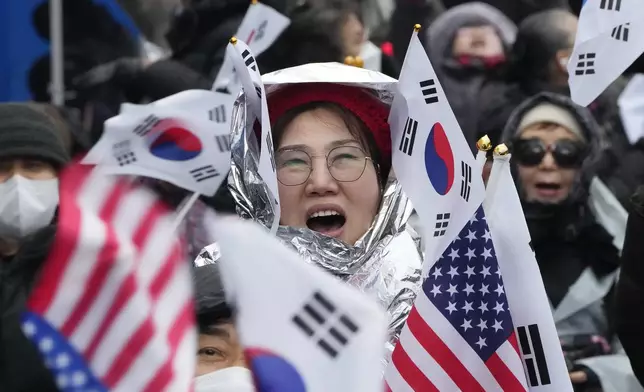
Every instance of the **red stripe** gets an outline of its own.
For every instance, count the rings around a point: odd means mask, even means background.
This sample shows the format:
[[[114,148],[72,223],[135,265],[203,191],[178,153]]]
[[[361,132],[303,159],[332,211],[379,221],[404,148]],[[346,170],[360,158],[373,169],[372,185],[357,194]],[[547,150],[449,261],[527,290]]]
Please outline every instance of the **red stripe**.
[[[194,319],[195,313],[192,300],[187,301],[177,319],[168,334],[168,338],[169,354],[167,360],[159,370],[153,380],[148,384],[144,390],[146,392],[153,392],[165,390],[174,376],[173,362],[175,358],[177,350],[182,340],[185,335],[195,323]]]
[[[28,301],[28,308],[38,314],[44,314],[53,301],[64,276],[68,264],[78,245],[78,240],[81,227],[81,212],[76,199],[85,184],[92,173],[93,167],[76,163],[72,163],[61,172],[59,187],[59,204],[57,230],[53,244],[40,272]]]
[[[165,214],[167,210],[166,206],[158,200],[146,213],[139,226],[134,233],[133,237],[133,241],[137,254],[135,258],[136,264],[133,269],[123,281],[118,290],[110,307],[84,353],[87,360],[91,362],[95,354],[96,350],[116,318],[120,313],[128,301],[134,294],[137,287],[136,282],[136,270],[139,266],[141,249],[155,226],[159,218]]]
[[[513,392],[526,391],[525,387],[520,382],[516,377],[500,358],[496,352],[485,362],[487,367],[499,384],[504,392]]]
[[[438,389],[416,365],[404,350],[400,343],[395,348],[392,354],[392,362],[401,376],[414,391],[426,391],[430,392],[434,391],[439,392]],[[390,390],[388,386],[386,390]]]
[[[392,392],[392,391],[387,382],[385,380],[385,392]]]
[[[124,375],[153,337],[156,331],[156,327],[152,316],[156,307],[161,291],[170,280],[178,264],[176,260],[176,251],[172,251],[166,259],[154,278],[149,291],[152,299],[152,307],[146,318],[136,331],[130,338],[112,364],[103,379],[104,383],[109,389],[113,388]],[[159,288],[153,292],[152,287]]]
[[[436,334],[418,312],[414,306],[407,320],[407,324],[412,334],[425,350],[441,367],[461,390],[470,392],[477,391],[484,391],[484,389],[463,365],[456,355],[450,349]]]
[[[114,262],[117,256],[120,246],[119,240],[112,221],[114,218],[123,199],[127,194],[130,188],[124,182],[120,181],[112,189],[108,197],[100,209],[99,215],[100,220],[106,225],[106,237],[98,254],[96,260],[85,260],[82,262],[92,263],[93,266],[91,274],[85,282],[83,294],[60,330],[64,336],[70,336],[81,323],[83,318],[97,298],[100,291],[109,275],[110,270],[114,267]],[[82,244],[89,249],[93,248],[99,244],[92,243]]]
[[[513,333],[509,336],[508,341],[518,355],[521,357],[521,355],[519,349],[518,343],[515,332],[511,332]]]
[[[254,36],[256,32],[256,31],[254,28],[249,35],[248,40],[247,38],[246,44],[249,45],[251,43]]]

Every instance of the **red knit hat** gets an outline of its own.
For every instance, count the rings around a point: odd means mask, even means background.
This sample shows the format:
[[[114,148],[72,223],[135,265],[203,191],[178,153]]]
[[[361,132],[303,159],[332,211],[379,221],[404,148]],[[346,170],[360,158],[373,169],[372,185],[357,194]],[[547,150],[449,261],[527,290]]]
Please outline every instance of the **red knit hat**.
[[[347,109],[363,121],[367,128],[371,131],[382,158],[382,162],[379,162],[383,174],[387,174],[391,165],[391,139],[388,119],[390,108],[367,90],[363,88],[331,83],[294,83],[283,87],[268,95],[268,108],[272,126],[283,115],[288,111],[299,106],[313,102],[329,102],[337,104]]]

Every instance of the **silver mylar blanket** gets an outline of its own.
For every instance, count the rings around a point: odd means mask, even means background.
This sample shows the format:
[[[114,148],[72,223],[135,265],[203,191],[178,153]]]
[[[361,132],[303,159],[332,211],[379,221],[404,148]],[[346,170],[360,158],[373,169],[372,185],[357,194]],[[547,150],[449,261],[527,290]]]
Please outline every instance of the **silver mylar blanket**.
[[[334,238],[328,237],[308,229],[280,226],[276,235],[285,243],[295,249],[304,260],[320,267],[375,298],[387,310],[390,317],[388,351],[388,356],[412,307],[413,301],[421,283],[421,266],[422,260],[419,236],[407,223],[413,208],[395,178],[391,175],[385,187],[380,208],[371,227],[353,247]],[[258,174],[259,151],[257,139],[252,132],[245,132],[253,129],[254,116],[247,114],[243,91],[235,103],[232,119],[231,140],[232,159],[229,186],[237,204],[238,214],[242,217],[255,220],[270,229],[274,215],[269,189]],[[214,244],[205,249],[195,261],[197,265],[213,263],[220,257],[218,247]],[[382,100],[390,104],[389,94],[380,94]]]

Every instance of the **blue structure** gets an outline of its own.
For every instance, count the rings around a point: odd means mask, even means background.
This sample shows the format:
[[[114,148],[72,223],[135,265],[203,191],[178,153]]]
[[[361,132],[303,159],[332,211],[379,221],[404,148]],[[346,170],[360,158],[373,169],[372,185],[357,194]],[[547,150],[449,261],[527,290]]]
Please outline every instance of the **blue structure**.
[[[29,72],[33,64],[40,58],[49,53],[49,42],[39,36],[33,24],[33,14],[36,8],[49,0],[0,0],[0,102],[13,101],[24,101],[32,99],[31,93],[29,89]],[[119,5],[113,0],[94,0],[94,3],[104,5],[119,23],[125,27],[133,36],[138,37],[140,33],[131,19]],[[62,0],[66,1],[76,1],[74,0]]]

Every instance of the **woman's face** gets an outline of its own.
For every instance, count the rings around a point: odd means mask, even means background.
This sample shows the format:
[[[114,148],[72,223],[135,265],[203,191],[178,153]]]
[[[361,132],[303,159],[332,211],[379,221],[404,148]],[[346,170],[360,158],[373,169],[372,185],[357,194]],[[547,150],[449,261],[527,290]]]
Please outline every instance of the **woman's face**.
[[[452,51],[454,57],[463,56],[467,56],[483,58],[499,56],[504,54],[504,50],[502,42],[494,27],[490,26],[479,26],[477,27],[463,27],[458,30],[454,39]]]
[[[352,246],[369,228],[377,212],[380,199],[380,189],[375,168],[370,159],[363,159],[367,151],[350,132],[341,116],[327,109],[319,108],[298,115],[286,126],[276,154],[281,208],[281,224],[296,227],[305,227],[332,237],[337,238]],[[301,185],[284,185],[283,182],[296,183],[301,181],[285,181],[286,176],[293,176],[298,169],[304,172]],[[352,179],[358,176],[363,167],[362,175],[353,181],[340,181],[336,179]],[[313,169],[306,180],[307,163]],[[332,163],[330,168],[327,162]]]
[[[517,151],[512,153],[516,156],[519,178],[526,201],[553,204],[560,203],[566,199],[570,193],[578,171],[578,165],[572,165],[567,162],[573,162],[580,152],[576,147],[580,141],[579,137],[567,129],[561,126],[547,127],[537,127],[529,127],[522,132],[518,142],[525,144],[526,148],[517,147]],[[524,155],[532,162],[527,163],[522,159]],[[538,159],[541,154],[542,158]]]
[[[341,34],[346,56],[359,56],[365,39],[364,36],[364,27],[362,23],[354,13],[350,13],[347,17],[345,22],[342,26]]]

